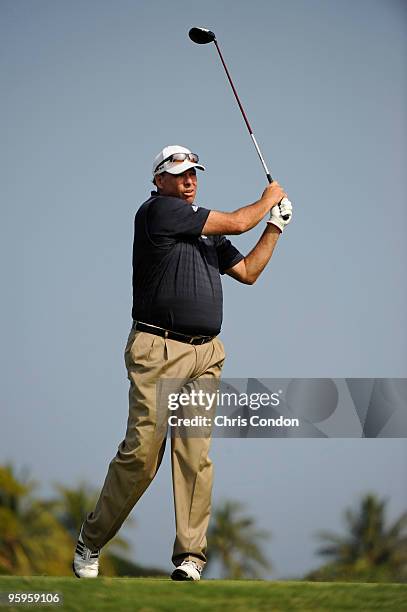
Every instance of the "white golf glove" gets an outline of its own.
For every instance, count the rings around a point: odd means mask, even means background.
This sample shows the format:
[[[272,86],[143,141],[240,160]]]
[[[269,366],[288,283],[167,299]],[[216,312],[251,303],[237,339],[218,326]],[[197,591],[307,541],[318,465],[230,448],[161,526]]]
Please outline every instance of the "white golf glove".
[[[279,228],[283,232],[284,228],[291,221],[292,215],[292,205],[288,198],[284,197],[280,204],[276,205],[271,209],[270,214],[270,219],[266,222],[273,224]],[[282,217],[286,217],[285,219]]]

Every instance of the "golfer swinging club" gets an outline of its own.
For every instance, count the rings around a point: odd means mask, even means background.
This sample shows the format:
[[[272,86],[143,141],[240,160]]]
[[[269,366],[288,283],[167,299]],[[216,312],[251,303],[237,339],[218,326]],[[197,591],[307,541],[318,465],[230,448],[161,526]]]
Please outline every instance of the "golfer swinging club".
[[[156,157],[153,164],[153,182],[157,189],[139,209],[135,217],[133,255],[133,323],[125,350],[125,361],[130,382],[129,411],[126,434],[109,466],[107,475],[95,509],[88,514],[80,530],[73,563],[74,574],[80,578],[95,578],[98,574],[100,549],[115,535],[156,474],[164,453],[166,435],[157,436],[156,383],[160,378],[197,380],[201,377],[219,379],[225,356],[223,344],[218,337],[222,321],[222,289],[220,275],[225,273],[242,283],[252,285],[270,260],[280,235],[291,219],[293,207],[287,199],[279,206],[286,193],[276,181],[268,185],[258,201],[231,212],[219,212],[194,205],[197,188],[196,169],[205,170],[196,154],[183,146],[173,145],[164,148]],[[171,437],[172,474],[176,522],[176,534],[172,557],[175,569],[170,577],[174,580],[199,580],[206,561],[206,534],[210,516],[212,481],[212,463],[208,456],[210,438]],[[258,224],[270,212],[264,232],[249,254],[244,257],[225,236],[247,232]]]

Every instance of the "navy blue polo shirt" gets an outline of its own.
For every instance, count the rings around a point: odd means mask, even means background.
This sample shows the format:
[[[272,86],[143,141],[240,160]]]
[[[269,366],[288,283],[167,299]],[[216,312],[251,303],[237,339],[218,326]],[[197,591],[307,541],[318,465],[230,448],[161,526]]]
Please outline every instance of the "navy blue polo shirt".
[[[135,216],[133,252],[133,302],[132,315],[133,319],[190,335],[215,335],[219,333],[222,322],[223,300],[220,275],[243,259],[243,256],[224,235],[201,236],[201,233],[210,211],[202,207],[192,206],[184,200],[176,197],[162,196],[153,191],[150,198],[142,204]]]

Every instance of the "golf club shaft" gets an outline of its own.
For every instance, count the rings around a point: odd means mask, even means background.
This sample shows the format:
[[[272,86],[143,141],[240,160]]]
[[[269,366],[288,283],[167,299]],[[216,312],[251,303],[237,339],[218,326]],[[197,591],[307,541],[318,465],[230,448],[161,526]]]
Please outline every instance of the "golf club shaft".
[[[212,42],[214,42],[230,84],[235,97],[252,140],[265,172],[267,178],[270,185],[273,181],[273,179],[266,164],[257,142],[249,122],[238,95],[223,57],[216,39]]]
[[[244,120],[266,175],[269,184],[273,184],[273,179],[263,157],[253,132],[234,85],[216,39],[215,33],[205,28],[194,27],[189,30],[189,36],[191,40],[197,44],[206,44],[214,42],[221,61]],[[288,198],[284,197],[279,204],[280,214],[281,212],[282,204],[288,205]],[[282,215],[282,218],[287,222],[289,218],[289,215]]]

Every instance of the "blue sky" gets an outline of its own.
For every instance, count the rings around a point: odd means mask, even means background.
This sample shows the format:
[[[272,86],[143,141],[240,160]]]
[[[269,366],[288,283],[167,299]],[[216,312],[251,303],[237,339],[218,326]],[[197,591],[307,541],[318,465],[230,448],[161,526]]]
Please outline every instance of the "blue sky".
[[[2,1],[0,8],[1,135],[0,167],[2,199],[2,421],[0,461],[11,460],[17,467],[28,466],[47,495],[54,480],[74,484],[80,477],[99,487],[124,432],[127,416],[127,382],[122,355],[130,325],[132,224],[134,213],[150,192],[150,168],[155,154],[166,144],[183,144],[198,152],[208,171],[199,175],[198,203],[210,208],[229,211],[258,199],[266,181],[213,46],[194,46],[186,35],[193,24],[214,29],[255,133],[271,171],[287,191],[294,206],[294,218],[280,242],[270,265],[253,288],[224,278],[224,321],[222,337],[228,356],[224,371],[226,377],[406,377],[407,296],[405,278],[406,244],[406,6],[401,1],[333,0],[165,2],[104,1]],[[268,553],[277,568],[272,577],[298,574],[316,565],[314,531],[320,528],[340,529],[341,511],[369,489],[388,497],[391,517],[406,509],[406,440],[215,440],[212,444],[216,475],[214,502],[224,497],[241,499],[260,524],[274,533]],[[136,559],[168,567],[174,524],[168,455],[155,482],[133,512],[137,525],[131,532]],[[262,225],[232,240],[244,254],[252,248],[262,231]]]

